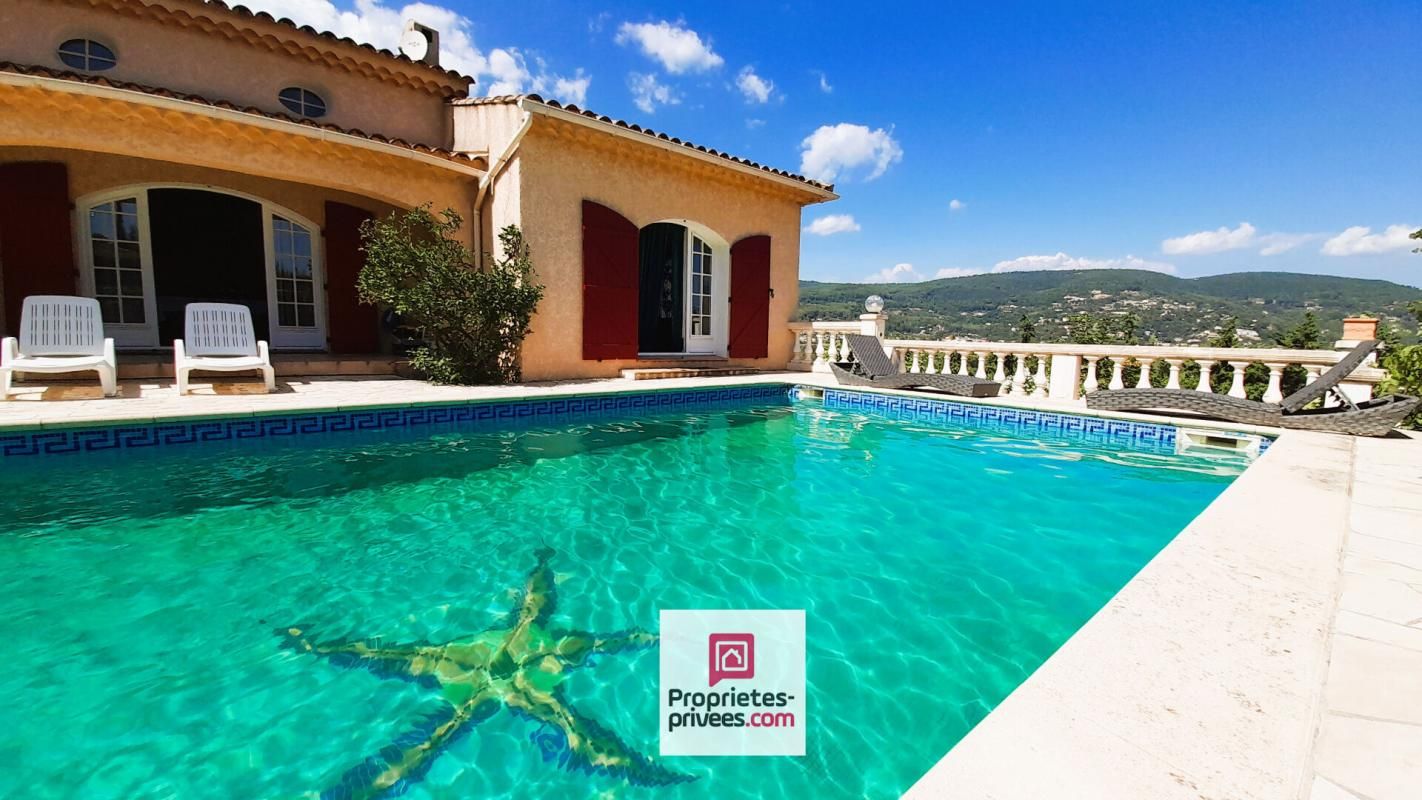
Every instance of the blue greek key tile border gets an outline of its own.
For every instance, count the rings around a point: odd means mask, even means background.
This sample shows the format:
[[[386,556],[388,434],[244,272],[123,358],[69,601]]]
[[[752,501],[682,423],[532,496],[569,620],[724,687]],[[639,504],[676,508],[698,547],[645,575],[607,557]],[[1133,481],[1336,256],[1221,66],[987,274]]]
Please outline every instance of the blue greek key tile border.
[[[824,404],[827,408],[877,414],[932,424],[955,424],[996,429],[1010,434],[1071,439],[1095,445],[1163,453],[1175,453],[1177,430],[1176,426],[1110,419],[937,399],[826,389],[824,393]]]
[[[186,421],[31,430],[0,434],[0,457],[9,458],[45,455],[59,455],[330,433],[453,424],[469,430],[563,423],[604,417],[634,417],[657,413],[741,405],[790,402],[789,386],[776,384],[721,387],[706,389],[566,396],[545,398],[313,412]]]

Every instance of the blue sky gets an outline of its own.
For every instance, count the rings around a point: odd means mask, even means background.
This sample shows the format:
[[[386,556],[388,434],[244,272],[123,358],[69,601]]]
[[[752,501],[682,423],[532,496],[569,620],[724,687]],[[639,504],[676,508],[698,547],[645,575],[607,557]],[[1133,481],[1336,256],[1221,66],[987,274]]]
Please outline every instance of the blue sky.
[[[1129,266],[1163,270],[1186,277],[1243,270],[1282,270],[1373,277],[1422,286],[1422,255],[1414,255],[1404,235],[1422,224],[1422,14],[1413,2],[1261,3],[931,3],[896,6],[865,3],[581,3],[547,0],[492,5],[458,0],[409,6],[373,0],[253,0],[252,6],[383,46],[394,46],[403,18],[413,17],[442,31],[446,64],[477,76],[480,94],[534,91],[776,166],[833,178],[843,199],[806,210],[801,276],[818,280],[915,279],[997,270]]]

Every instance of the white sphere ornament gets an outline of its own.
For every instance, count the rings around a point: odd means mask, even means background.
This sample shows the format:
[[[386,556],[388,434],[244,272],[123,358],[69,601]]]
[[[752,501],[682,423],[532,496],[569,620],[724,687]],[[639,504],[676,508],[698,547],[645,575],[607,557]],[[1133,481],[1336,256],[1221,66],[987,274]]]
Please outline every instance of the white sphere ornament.
[[[884,307],[884,299],[880,296],[876,294],[868,296],[863,304],[866,311],[872,314],[880,313]]]

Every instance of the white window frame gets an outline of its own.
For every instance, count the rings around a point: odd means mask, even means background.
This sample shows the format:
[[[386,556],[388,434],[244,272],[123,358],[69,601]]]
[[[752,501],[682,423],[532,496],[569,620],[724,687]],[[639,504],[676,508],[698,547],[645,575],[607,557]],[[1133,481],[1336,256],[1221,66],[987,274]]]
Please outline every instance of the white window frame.
[[[220,186],[184,183],[141,183],[92,193],[75,199],[74,222],[75,251],[81,259],[80,291],[86,297],[95,297],[94,272],[89,210],[96,205],[132,197],[137,199],[146,322],[142,325],[120,324],[105,320],[106,335],[114,338],[116,347],[127,349],[169,349],[159,347],[156,293],[152,268],[152,246],[147,192],[153,189],[191,189],[239,197],[259,204],[262,210],[263,244],[270,343],[272,350],[320,351],[328,348],[327,298],[322,229],[315,222],[292,210],[259,197]],[[313,296],[315,300],[315,328],[279,325],[276,295],[274,215],[302,226],[311,232]]]

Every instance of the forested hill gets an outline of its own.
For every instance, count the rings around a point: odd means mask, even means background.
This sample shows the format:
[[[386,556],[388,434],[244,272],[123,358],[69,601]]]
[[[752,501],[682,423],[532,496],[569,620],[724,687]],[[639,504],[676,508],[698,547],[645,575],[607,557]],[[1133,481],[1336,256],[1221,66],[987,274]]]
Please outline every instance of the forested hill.
[[[1015,341],[1022,316],[1037,324],[1037,334],[1044,342],[1067,339],[1065,323],[1073,314],[1136,315],[1143,340],[1188,343],[1207,340],[1228,318],[1237,316],[1244,340],[1270,341],[1272,333],[1297,325],[1307,310],[1314,311],[1326,339],[1338,338],[1343,317],[1361,313],[1383,318],[1387,324],[1411,328],[1407,303],[1422,300],[1422,290],[1386,281],[1280,272],[1247,272],[1188,279],[1147,271],[1125,270],[1076,270],[1000,273],[899,284],[866,284],[801,282],[797,320],[851,320],[861,313],[864,298],[872,293],[885,297],[889,335],[931,338],[957,337]]]

